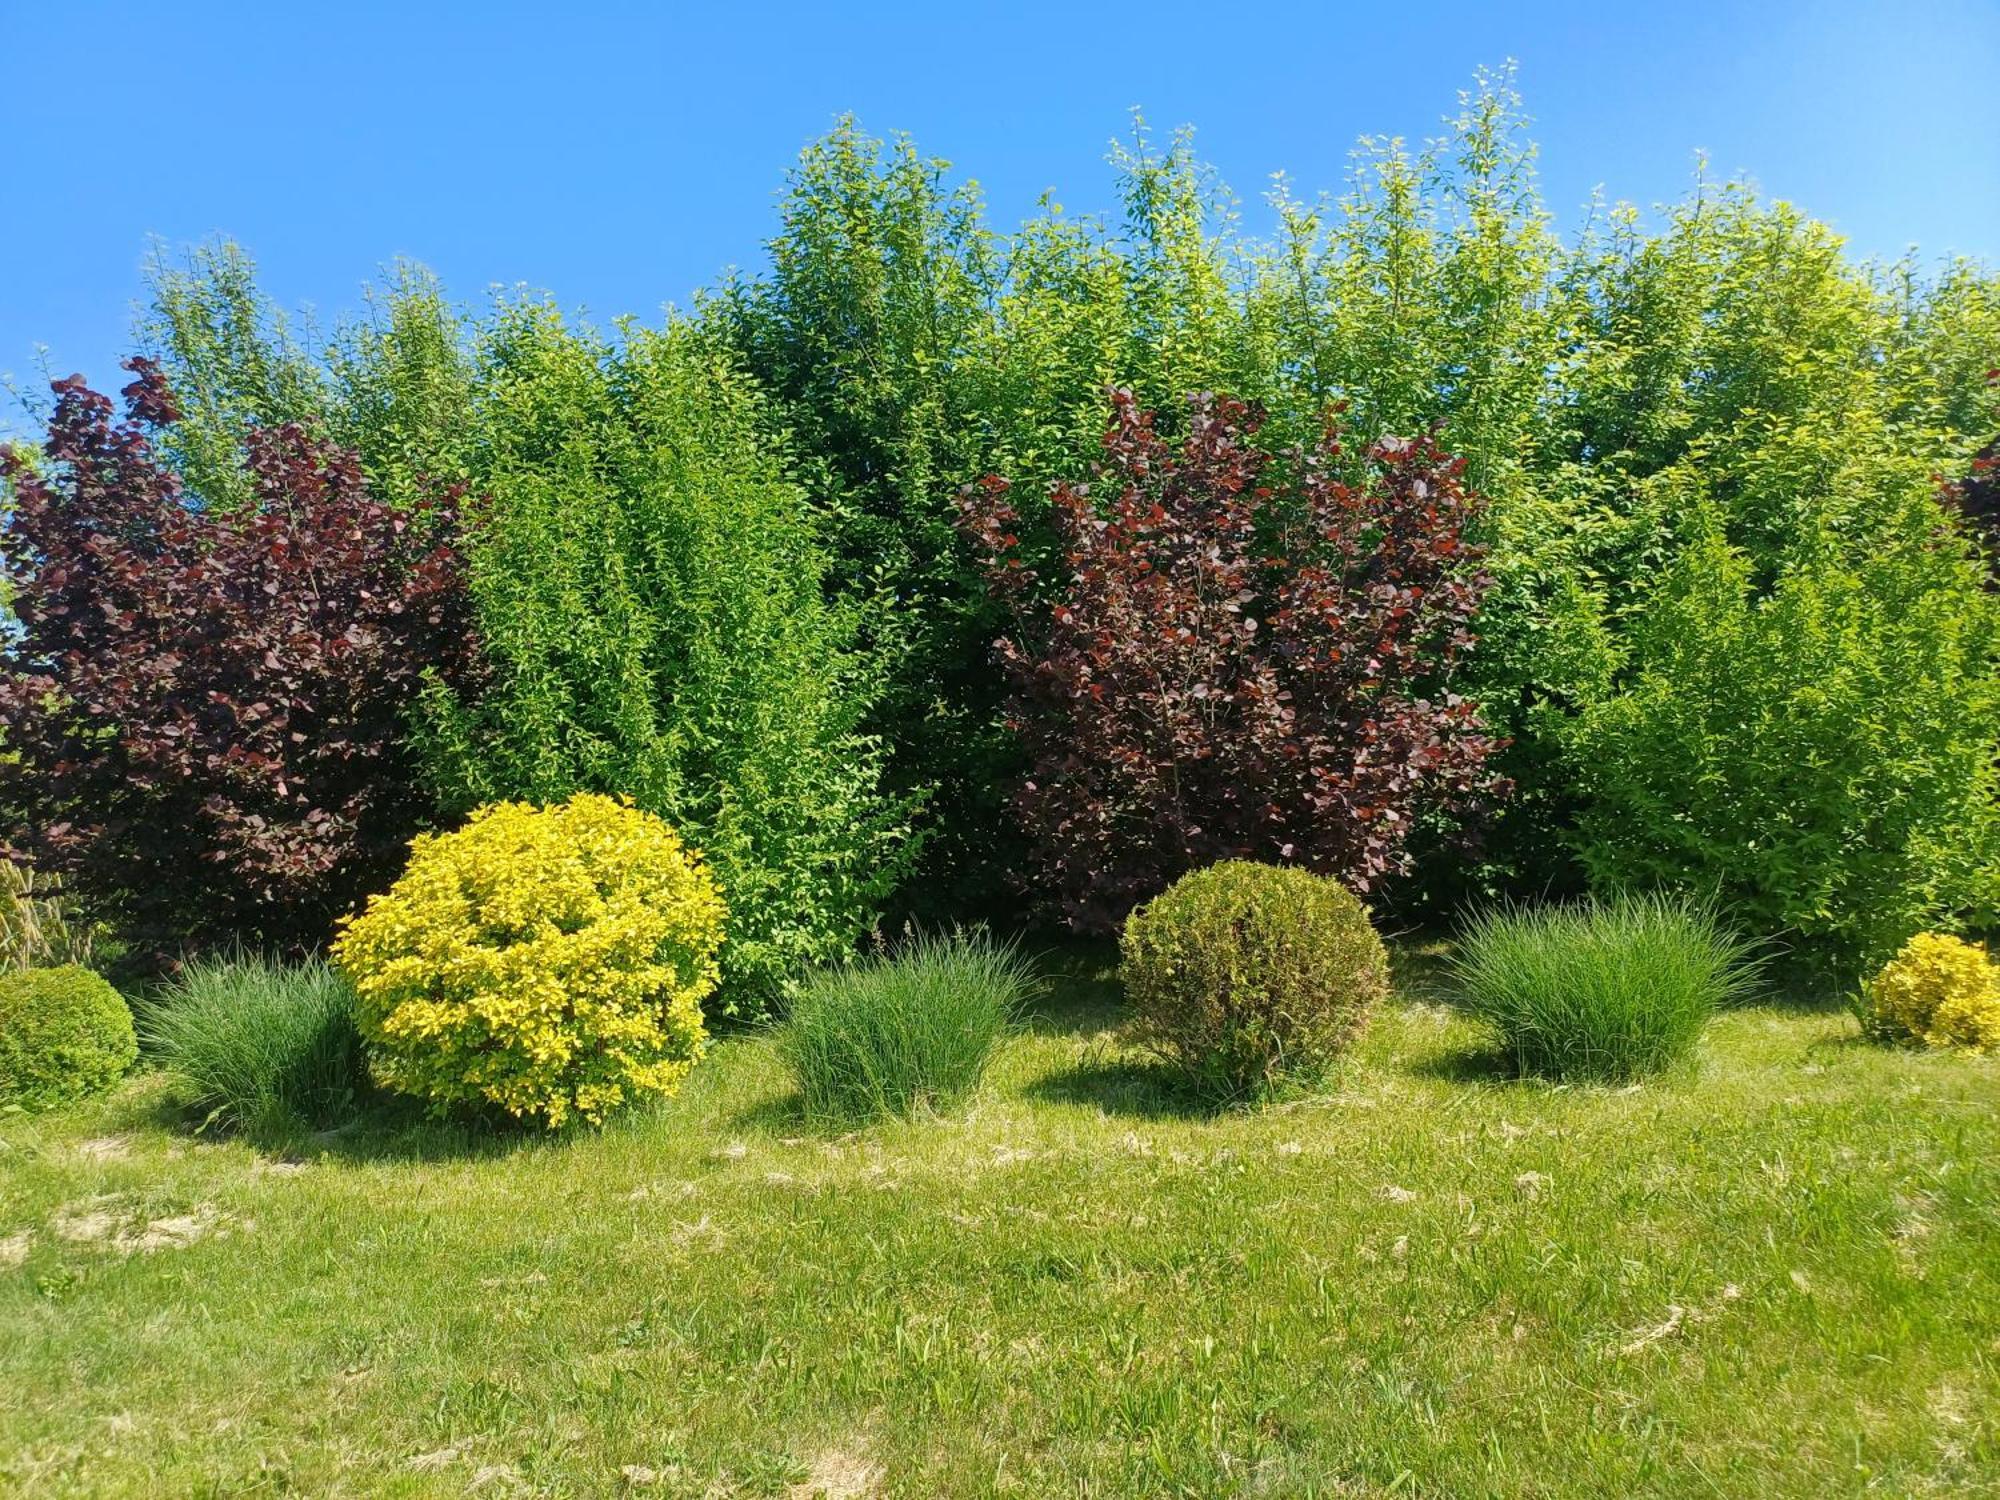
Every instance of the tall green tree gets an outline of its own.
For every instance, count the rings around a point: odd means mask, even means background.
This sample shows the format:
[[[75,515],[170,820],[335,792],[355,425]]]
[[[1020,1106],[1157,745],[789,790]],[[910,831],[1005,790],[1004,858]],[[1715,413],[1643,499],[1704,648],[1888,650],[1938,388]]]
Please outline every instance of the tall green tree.
[[[1699,175],[1685,199],[1651,212],[1597,203],[1580,234],[1559,239],[1539,195],[1533,140],[1510,74],[1482,73],[1434,143],[1364,140],[1344,193],[1311,199],[1278,185],[1268,239],[1245,233],[1238,205],[1182,132],[1157,141],[1140,126],[1111,153],[1116,208],[1107,220],[1067,214],[1052,200],[1010,235],[986,226],[978,190],[905,140],[876,141],[845,120],[796,163],[765,268],[702,299],[695,321],[759,392],[751,419],[810,505],[825,549],[824,589],[881,683],[861,727],[886,747],[895,802],[927,794],[925,862],[909,903],[936,913],[988,910],[1019,854],[1004,807],[1020,755],[1001,719],[995,616],[955,525],[961,486],[991,472],[1010,478],[1026,556],[1053,545],[1046,489],[1100,459],[1112,386],[1131,388],[1171,432],[1195,392],[1213,390],[1261,407],[1278,469],[1338,412],[1352,466],[1377,437],[1434,429],[1487,500],[1480,539],[1495,579],[1458,681],[1509,746],[1495,758],[1515,790],[1469,850],[1462,824],[1422,829],[1418,876],[1378,896],[1409,910],[1445,911],[1472,893],[1545,890],[1612,878],[1601,841],[1617,830],[1594,812],[1630,739],[1602,729],[1667,681],[1653,615],[1690,568],[1739,568],[1742,606],[1753,613],[1847,558],[1920,557],[1947,548],[1929,474],[1961,479],[1995,431],[1985,372],[2000,363],[2000,278],[1975,263],[1867,265],[1799,209]],[[363,455],[378,493],[419,494],[435,478],[480,480],[482,393],[469,326],[416,270],[400,270],[380,302],[317,349],[263,305],[239,255],[214,251],[161,282],[152,340],[190,397],[190,434],[235,427],[303,412]],[[1978,638],[1979,603],[1949,568],[1924,597]],[[178,460],[191,476],[215,469],[193,436]]]
[[[961,903],[982,887],[996,853],[987,838],[999,819],[1002,747],[991,730],[994,679],[984,660],[991,619],[954,529],[956,491],[977,470],[977,417],[965,371],[972,339],[987,317],[995,266],[976,185],[951,186],[943,162],[923,157],[908,140],[881,143],[846,120],[804,152],[792,173],[765,277],[731,282],[704,309],[772,399],[776,417],[794,436],[801,474],[825,519],[835,595],[857,607],[865,647],[884,663],[884,688],[869,725],[897,750],[890,774],[900,794],[927,798],[931,856],[922,889],[952,889]]]
[[[250,430],[296,423],[322,437],[329,436],[321,417],[332,402],[331,383],[311,347],[318,335],[276,307],[258,284],[254,260],[234,241],[218,240],[196,247],[178,261],[157,246],[146,267],[151,297],[136,329],[141,348],[160,365],[173,391],[182,419],[162,436],[162,455],[177,469],[187,493],[199,503],[218,509],[242,510],[255,496],[239,461],[243,443]]]
[[[360,454],[374,494],[407,506],[437,486],[470,479],[466,453],[472,372],[467,321],[428,269],[403,261],[391,266],[384,283],[366,288],[363,311],[327,334],[277,308],[257,283],[254,263],[241,247],[224,239],[197,247],[178,261],[157,253],[149,264],[150,301],[138,325],[139,342],[165,371],[184,413],[166,448],[191,494],[218,508],[239,508],[249,500],[233,458],[248,430],[295,422]]]
[[[853,648],[854,610],[827,598],[814,517],[773,442],[762,399],[725,349],[684,320],[653,331],[626,324],[616,342],[565,322],[546,302],[506,302],[480,335],[466,455],[483,499],[469,546],[470,582],[485,675],[471,692],[432,691],[422,741],[447,803],[462,809],[503,798],[553,802],[582,789],[622,795],[671,822],[713,862],[729,906],[722,1006],[735,1014],[758,1014],[778,1004],[794,971],[850,952],[905,867],[907,803],[880,793],[881,745],[861,729],[878,684]]]

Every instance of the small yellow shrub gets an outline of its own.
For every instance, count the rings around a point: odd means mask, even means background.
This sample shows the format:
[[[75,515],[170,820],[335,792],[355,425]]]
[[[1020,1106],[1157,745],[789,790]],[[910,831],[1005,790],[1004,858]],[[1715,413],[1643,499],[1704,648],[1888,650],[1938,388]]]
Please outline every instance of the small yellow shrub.
[[[557,1126],[576,1115],[596,1123],[606,1112],[638,1096],[672,1094],[705,1044],[701,1004],[716,984],[726,908],[704,862],[660,819],[605,796],[583,794],[550,808],[510,802],[482,808],[457,832],[418,837],[403,877],[343,926],[332,953],[357,993],[356,1017],[380,1082],[436,1104],[486,1103]]]
[[[1865,987],[1864,1022],[1871,1032],[1890,1039],[1921,1042],[1934,1046],[1957,1046],[1979,1051],[2000,1048],[2000,975],[1984,948],[1951,936],[1927,933],[1916,936]]]

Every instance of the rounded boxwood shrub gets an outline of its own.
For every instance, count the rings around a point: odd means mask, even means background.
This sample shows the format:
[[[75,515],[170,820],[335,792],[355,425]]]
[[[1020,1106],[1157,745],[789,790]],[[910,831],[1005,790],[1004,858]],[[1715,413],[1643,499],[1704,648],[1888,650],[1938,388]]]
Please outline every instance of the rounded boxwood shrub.
[[[38,1109],[71,1102],[106,1090],[120,1078],[138,1056],[133,1018],[125,1001],[105,979],[80,965],[0,973],[0,1102]]]
[[[2000,1048],[2000,974],[1983,947],[1946,934],[1924,933],[1914,937],[1864,987],[1861,1017],[1866,1031],[1880,1039],[1983,1051]]]
[[[700,858],[660,819],[606,796],[585,793],[545,809],[517,801],[482,808],[457,832],[418,837],[403,877],[342,927],[332,953],[356,992],[356,1018],[378,1081],[437,1106],[488,1105],[556,1127],[577,1116],[595,1122],[624,1102],[674,1092],[705,1044],[701,1004],[716,985],[725,911],[715,880]]]
[[[1285,1076],[1311,1076],[1351,1044],[1387,987],[1387,954],[1361,902],[1337,881],[1299,869],[1231,860],[1191,873],[1129,916],[1123,931],[1121,972],[1140,1041],[1214,1097],[1233,1098],[1267,1090]]]

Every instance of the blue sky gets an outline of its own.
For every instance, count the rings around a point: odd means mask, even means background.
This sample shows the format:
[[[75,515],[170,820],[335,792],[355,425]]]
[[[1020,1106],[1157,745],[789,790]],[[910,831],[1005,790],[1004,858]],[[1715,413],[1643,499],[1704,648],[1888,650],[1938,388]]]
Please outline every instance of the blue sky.
[[[600,318],[681,301],[728,265],[757,266],[785,169],[803,144],[850,109],[876,134],[901,130],[984,185],[996,225],[1012,226],[1048,188],[1072,211],[1110,207],[1105,148],[1138,105],[1160,131],[1189,122],[1258,227],[1268,174],[1283,168],[1304,191],[1338,187],[1358,134],[1432,135],[1477,66],[1516,58],[1552,207],[1570,224],[1594,187],[1646,205],[1681,193],[1697,150],[1834,223],[1863,255],[1960,252],[2000,260],[2000,0],[1643,5],[1494,3],[1262,4],[554,4],[298,3],[142,5],[0,0],[0,157],[7,165],[0,229],[0,372],[37,382],[41,345],[53,370],[115,382],[150,235],[178,245],[226,232],[249,247],[277,298],[331,315],[356,305],[360,283],[397,255],[426,261],[466,300],[493,283],[529,282]]]

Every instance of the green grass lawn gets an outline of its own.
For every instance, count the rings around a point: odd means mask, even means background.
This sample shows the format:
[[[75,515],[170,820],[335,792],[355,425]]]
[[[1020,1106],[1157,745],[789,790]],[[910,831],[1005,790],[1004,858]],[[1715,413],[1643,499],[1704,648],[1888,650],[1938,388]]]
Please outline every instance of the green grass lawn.
[[[0,1491],[25,1495],[1466,1495],[1776,1495],[2000,1493],[2000,1064],[1861,1045],[1846,1015],[1746,1009],[1715,1024],[1693,1069],[1643,1088],[1561,1090],[1494,1077],[1466,1024],[1422,1003],[1391,1005],[1326,1095],[1250,1113],[1195,1113],[1117,1046],[1115,993],[1104,970],[1076,961],[963,1118],[826,1137],[800,1126],[767,1037],[722,1040],[679,1099],[591,1134],[494,1136],[380,1122],[281,1159],[179,1129],[144,1076],[100,1107],[0,1122]]]

